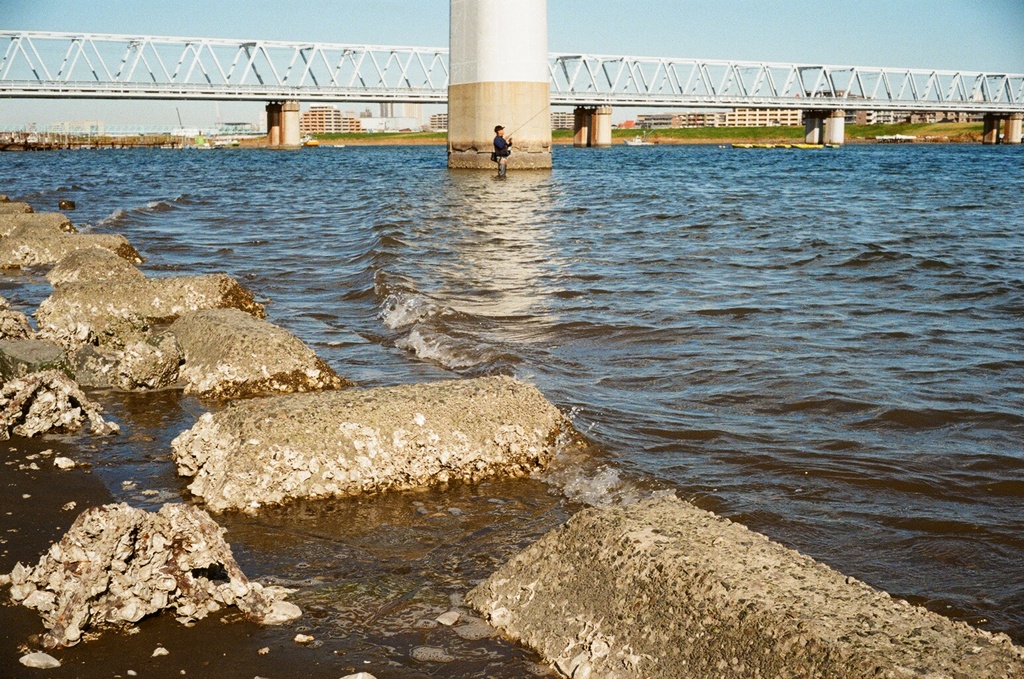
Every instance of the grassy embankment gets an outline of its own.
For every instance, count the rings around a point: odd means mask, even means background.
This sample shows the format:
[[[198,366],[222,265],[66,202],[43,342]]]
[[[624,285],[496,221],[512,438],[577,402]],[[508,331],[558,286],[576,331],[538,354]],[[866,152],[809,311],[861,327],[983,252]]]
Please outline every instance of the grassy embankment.
[[[646,140],[660,144],[708,144],[790,142],[802,140],[804,135],[803,127],[762,127],[758,128],[686,128],[653,130],[648,135]],[[953,142],[975,142],[981,139],[982,127],[981,123],[921,123],[907,124],[861,126],[851,125],[846,126],[846,140],[852,143],[862,140],[872,142],[876,136],[897,135],[914,135],[920,141]],[[374,133],[359,133],[329,134],[314,135],[324,144],[365,145],[446,144],[446,132]],[[615,129],[613,133],[613,144],[643,134],[643,129]],[[572,130],[557,130],[552,133],[554,144],[572,144]]]

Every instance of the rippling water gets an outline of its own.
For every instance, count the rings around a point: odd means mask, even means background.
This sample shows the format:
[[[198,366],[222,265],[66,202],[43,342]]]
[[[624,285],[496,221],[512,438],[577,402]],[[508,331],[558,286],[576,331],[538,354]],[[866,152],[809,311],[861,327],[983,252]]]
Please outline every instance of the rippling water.
[[[599,448],[589,459],[565,460],[546,482],[570,502],[602,503],[665,487],[884,589],[1024,641],[1024,232],[1024,148],[965,146],[852,146],[836,151],[744,151],[706,146],[557,150],[552,173],[511,173],[505,182],[485,174],[446,171],[441,148],[323,148],[293,153],[254,151],[190,152],[155,151],[0,154],[1,191],[52,210],[60,196],[79,202],[72,217],[84,230],[124,233],[147,257],[149,274],[227,272],[267,301],[271,320],[299,335],[343,375],[365,386],[507,372],[535,384],[574,419]],[[48,291],[28,278],[2,293],[31,309]],[[179,431],[203,408],[194,404],[181,407]]]

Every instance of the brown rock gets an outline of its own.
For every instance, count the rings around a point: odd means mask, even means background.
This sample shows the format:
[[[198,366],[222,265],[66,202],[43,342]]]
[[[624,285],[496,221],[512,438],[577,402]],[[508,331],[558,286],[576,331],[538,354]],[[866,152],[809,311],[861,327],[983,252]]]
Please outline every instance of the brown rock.
[[[252,510],[261,505],[281,503],[290,499],[348,495],[392,489],[405,489],[460,480],[472,481],[494,476],[518,476],[543,468],[554,455],[558,438],[573,431],[564,416],[536,389],[506,376],[361,390],[357,389],[240,401],[215,414],[205,414],[194,427],[171,442],[180,475],[196,477],[189,489],[215,511],[230,509]]]

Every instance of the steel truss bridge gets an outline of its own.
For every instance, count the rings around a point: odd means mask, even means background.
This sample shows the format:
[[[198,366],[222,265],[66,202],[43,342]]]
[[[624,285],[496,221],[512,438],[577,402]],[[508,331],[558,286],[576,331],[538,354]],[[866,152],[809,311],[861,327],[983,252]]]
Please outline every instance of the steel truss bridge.
[[[448,49],[270,41],[15,31],[0,31],[0,98],[187,99],[266,101],[447,103]],[[552,53],[549,61],[552,105],[702,108],[759,108],[936,111],[1008,114],[1024,112],[1024,74],[618,56]]]

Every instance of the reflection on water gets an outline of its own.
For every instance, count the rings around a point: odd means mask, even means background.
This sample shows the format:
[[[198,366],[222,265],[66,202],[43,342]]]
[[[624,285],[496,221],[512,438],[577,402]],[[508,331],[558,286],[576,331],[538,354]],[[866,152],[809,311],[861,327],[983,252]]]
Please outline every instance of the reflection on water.
[[[848,147],[836,153],[747,152],[705,147],[557,151],[553,172],[513,173],[502,183],[488,173],[448,172],[437,148],[351,149],[294,153],[125,153],[0,155],[6,193],[52,208],[58,197],[76,199],[75,221],[85,230],[122,232],[148,256],[148,274],[227,272],[267,302],[271,320],[299,335],[344,376],[367,386],[496,373],[512,374],[534,383],[588,432],[595,448],[537,480],[294,506],[250,518],[222,517],[246,567],[259,576],[298,585],[318,632],[373,659],[375,675],[441,672],[409,657],[415,645],[446,647],[460,659],[444,668],[445,676],[471,676],[486,663],[495,676],[519,676],[530,657],[493,640],[474,646],[417,625],[522,544],[561,521],[576,501],[598,504],[667,487],[875,585],[938,610],[1024,639],[1022,472],[1024,468],[1024,360],[1024,250],[1021,149],[964,146]],[[112,412],[129,430],[117,443],[84,452],[116,497],[140,504],[188,494],[168,458],[169,440],[209,406],[172,395],[112,398]],[[36,272],[2,276],[3,295],[29,311],[48,293]],[[983,196],[965,198],[969,186],[986,186]]]

